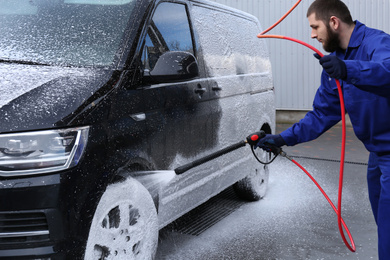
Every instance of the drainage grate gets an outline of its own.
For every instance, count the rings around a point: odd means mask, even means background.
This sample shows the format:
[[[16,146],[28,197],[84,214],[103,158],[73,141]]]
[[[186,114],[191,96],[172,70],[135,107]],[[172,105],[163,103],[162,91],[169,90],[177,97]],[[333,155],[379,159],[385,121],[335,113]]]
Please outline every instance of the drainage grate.
[[[217,223],[232,213],[236,210],[246,202],[238,198],[235,193],[232,187],[230,187],[203,204],[194,209],[167,226],[165,230],[169,230],[189,235],[193,235],[198,236],[209,228]]]

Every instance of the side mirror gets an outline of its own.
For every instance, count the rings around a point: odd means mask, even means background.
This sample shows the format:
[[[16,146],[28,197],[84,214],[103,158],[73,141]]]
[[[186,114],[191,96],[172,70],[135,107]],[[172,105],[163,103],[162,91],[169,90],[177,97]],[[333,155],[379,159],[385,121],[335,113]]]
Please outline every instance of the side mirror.
[[[150,71],[145,69],[144,74],[144,82],[149,83],[163,83],[175,81],[181,81],[191,79],[199,75],[199,70],[197,61],[195,57],[191,53],[179,51],[171,51],[163,54],[159,57],[155,65],[154,69]]]

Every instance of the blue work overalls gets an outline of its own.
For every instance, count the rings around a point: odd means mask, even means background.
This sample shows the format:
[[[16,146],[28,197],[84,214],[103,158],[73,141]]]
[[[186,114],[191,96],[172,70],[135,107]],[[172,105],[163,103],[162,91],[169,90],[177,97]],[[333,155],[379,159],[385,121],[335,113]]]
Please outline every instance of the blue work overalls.
[[[369,196],[375,220],[378,226],[378,248],[380,260],[390,260],[390,254],[390,35],[378,30],[367,27],[358,21],[357,22],[346,51],[336,51],[330,55],[335,55],[344,60],[347,68],[347,78],[341,81],[346,111],[349,115],[355,134],[363,143],[370,154],[367,176]],[[321,85],[317,91],[313,104],[313,110],[307,113],[302,120],[280,134],[289,146],[315,139],[341,120],[340,105],[337,87],[334,79],[330,79],[324,70],[321,77]]]

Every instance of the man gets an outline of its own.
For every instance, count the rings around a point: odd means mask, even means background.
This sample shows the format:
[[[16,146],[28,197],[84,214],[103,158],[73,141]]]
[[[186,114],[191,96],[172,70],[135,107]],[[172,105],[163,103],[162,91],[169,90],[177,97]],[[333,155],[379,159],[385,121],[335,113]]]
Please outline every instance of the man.
[[[334,79],[339,79],[343,90],[346,110],[349,116],[356,135],[363,143],[370,154],[367,174],[369,197],[374,217],[378,227],[378,248],[380,260],[390,260],[390,254],[390,36],[381,31],[369,28],[358,21],[353,21],[347,6],[341,0],[315,0],[308,9],[307,18],[312,29],[311,37],[322,43],[324,49],[332,54],[320,58],[320,63],[323,67],[320,86],[316,94],[313,104],[313,110],[307,113],[303,119],[278,135],[268,135],[259,141],[258,146],[266,150],[268,145],[275,145],[279,147],[286,145],[291,146],[315,139],[341,120],[339,97],[336,84]]]

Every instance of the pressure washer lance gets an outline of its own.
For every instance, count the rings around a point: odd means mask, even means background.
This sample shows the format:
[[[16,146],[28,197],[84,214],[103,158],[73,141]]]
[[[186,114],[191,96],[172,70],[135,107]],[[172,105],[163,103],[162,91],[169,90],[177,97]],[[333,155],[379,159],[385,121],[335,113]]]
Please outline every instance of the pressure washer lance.
[[[262,130],[261,131],[250,134],[246,139],[239,142],[231,145],[211,154],[187,164],[174,169],[174,172],[178,175],[183,173],[195,167],[205,163],[223,155],[243,147],[247,144],[251,145],[252,151],[255,157],[260,163],[264,164],[268,164],[272,162],[279,154],[284,156],[288,158],[281,148],[274,146],[267,146],[267,151],[275,155],[273,159],[269,162],[265,162],[261,161],[255,153],[254,150],[258,142],[261,138],[265,137],[266,133]]]

